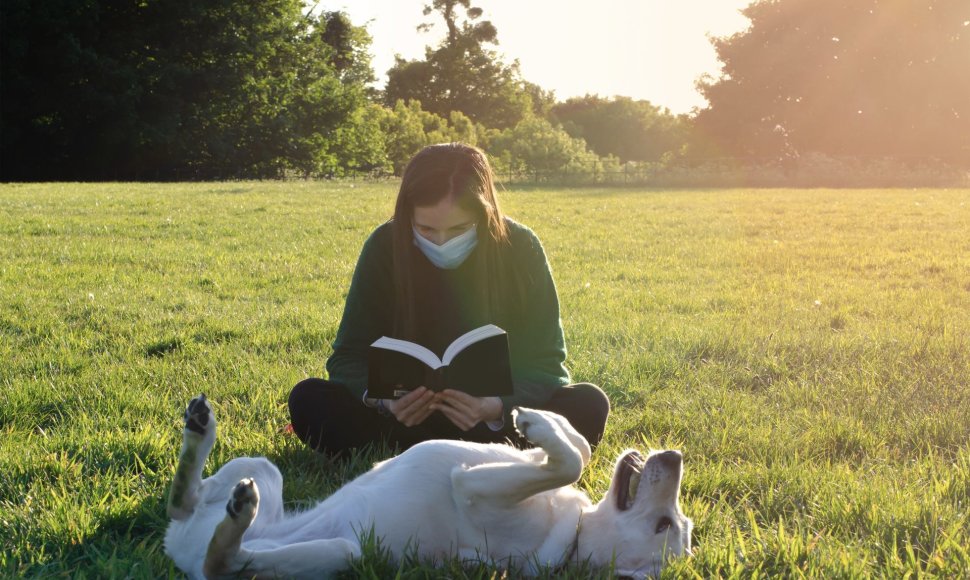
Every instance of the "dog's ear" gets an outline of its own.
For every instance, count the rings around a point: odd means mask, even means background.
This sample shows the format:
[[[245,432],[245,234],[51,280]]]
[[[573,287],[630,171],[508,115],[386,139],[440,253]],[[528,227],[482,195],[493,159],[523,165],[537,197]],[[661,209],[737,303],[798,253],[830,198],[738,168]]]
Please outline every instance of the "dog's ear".
[[[621,456],[618,462],[614,479],[614,497],[616,508],[620,511],[626,511],[632,507],[639,492],[644,464],[643,456],[637,450],[630,450]]]

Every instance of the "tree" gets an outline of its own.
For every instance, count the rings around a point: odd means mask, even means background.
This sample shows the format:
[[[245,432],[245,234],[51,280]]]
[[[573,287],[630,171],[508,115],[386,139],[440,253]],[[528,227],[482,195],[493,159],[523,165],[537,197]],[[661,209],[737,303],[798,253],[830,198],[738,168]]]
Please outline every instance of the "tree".
[[[102,29],[125,29],[130,22],[141,17],[142,9],[132,5],[105,6],[59,0],[39,4],[25,0],[5,0],[0,6],[0,147],[0,169],[3,179],[16,179],[26,177],[60,179],[87,173],[91,162],[99,158],[110,158],[119,165],[131,165],[136,154],[132,151],[147,130],[140,120],[140,104],[148,100],[137,63],[127,56],[146,40],[145,30],[125,30],[126,34],[107,34]],[[172,120],[160,109],[156,131],[163,135],[171,131]],[[148,107],[163,107],[159,99],[151,99]]]
[[[289,72],[289,89],[277,105],[282,117],[277,124],[281,132],[276,141],[286,146],[279,154],[283,170],[294,169],[305,175],[339,175],[347,171],[381,169],[387,164],[380,127],[380,112],[366,99],[370,91],[366,85],[374,79],[367,48],[371,40],[363,28],[352,25],[346,15],[340,12],[323,12],[316,18],[306,17],[295,38],[296,64]]]
[[[424,60],[407,61],[397,56],[394,66],[388,72],[388,81],[385,91],[385,104],[392,107],[397,100],[418,100],[427,111],[445,117],[452,111],[460,111],[474,121],[490,127],[503,128],[513,126],[531,110],[533,99],[520,77],[518,63],[506,66],[493,50],[486,49],[485,44],[497,44],[497,32],[492,22],[479,20],[482,15],[482,9],[471,6],[470,0],[435,0],[423,10],[426,16],[436,12],[440,14],[448,29],[447,36],[437,48],[427,47]],[[433,22],[419,26],[419,30],[427,31],[433,27]]]
[[[470,0],[433,0],[431,4],[425,6],[423,10],[424,16],[429,16],[435,11],[440,12],[445,21],[448,31],[445,43],[449,45],[456,45],[466,40],[478,44],[486,43],[497,44],[497,30],[490,21],[477,21],[483,14],[483,9],[471,6]],[[427,32],[433,28],[434,23],[425,23],[418,27],[419,32]],[[459,14],[455,10],[460,6],[465,9],[465,21],[458,23]]]
[[[3,0],[0,22],[0,110],[2,117],[0,170],[4,179],[154,179],[275,176],[289,169],[324,171],[339,162],[342,130],[366,103],[366,34],[335,12],[316,18],[303,15],[301,0],[183,2],[176,0],[135,1],[93,0],[82,3],[58,0],[38,4],[27,0]]]
[[[961,0],[758,0],[742,12],[752,21],[749,30],[713,42],[722,65],[722,77],[703,79],[698,86],[711,105],[697,115],[696,124],[704,137],[732,155],[778,156],[792,150],[839,155],[918,157],[930,156],[970,164],[970,23],[970,3]]]
[[[386,140],[386,153],[395,173],[400,175],[408,162],[414,154],[427,145],[446,142],[461,142],[473,145],[478,144],[478,133],[484,130],[459,111],[451,111],[446,118],[424,110],[419,101],[413,100],[406,102],[398,100],[392,109],[385,109],[380,124]]]
[[[652,105],[649,101],[635,100],[628,97],[616,97],[609,99],[588,95],[581,98],[572,98],[551,108],[551,117],[560,123],[571,136],[584,139],[592,150],[602,156],[613,155],[624,161],[658,161],[669,152],[678,152],[688,141],[687,120],[671,114],[668,110]]]
[[[376,80],[368,51],[371,39],[365,28],[353,24],[345,13],[337,11],[324,12],[317,18],[315,30],[325,46],[329,47],[331,54],[327,60],[345,84],[361,86],[367,85]]]
[[[490,140],[487,151],[495,160],[498,171],[557,172],[595,172],[604,170],[604,161],[586,147],[586,143],[581,139],[572,137],[559,126],[555,126],[546,119],[534,116],[529,116],[514,127],[505,130]],[[616,165],[615,160],[605,160],[612,167]]]

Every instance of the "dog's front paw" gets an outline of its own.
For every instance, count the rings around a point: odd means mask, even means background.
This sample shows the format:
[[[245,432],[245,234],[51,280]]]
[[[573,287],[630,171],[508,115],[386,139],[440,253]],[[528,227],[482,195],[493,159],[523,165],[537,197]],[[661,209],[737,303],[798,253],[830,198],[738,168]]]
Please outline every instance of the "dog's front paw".
[[[556,437],[555,428],[549,417],[540,411],[520,407],[516,407],[512,412],[513,419],[516,429],[524,438],[537,445],[541,446],[552,437]]]
[[[204,394],[199,395],[201,396],[192,399],[189,403],[184,413],[184,424],[186,435],[193,433],[204,438],[208,436],[214,436],[215,426],[215,419],[210,406]]]
[[[252,478],[245,478],[235,485],[226,506],[226,510],[229,517],[246,527],[255,519],[258,508],[259,498],[258,488],[255,482]]]

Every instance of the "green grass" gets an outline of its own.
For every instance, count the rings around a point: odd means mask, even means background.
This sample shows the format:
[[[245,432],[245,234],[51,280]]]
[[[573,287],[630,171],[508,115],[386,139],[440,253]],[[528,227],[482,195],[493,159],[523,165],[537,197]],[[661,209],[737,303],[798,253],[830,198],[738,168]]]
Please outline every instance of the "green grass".
[[[615,405],[605,438],[581,484],[597,500],[607,486],[617,452],[627,446],[682,449],[686,457],[682,507],[695,521],[696,555],[666,569],[670,577],[791,576],[830,577],[970,577],[970,190],[573,190],[519,189],[502,193],[503,209],[535,230],[544,242],[558,285],[573,378],[602,385]],[[167,488],[177,457],[182,406],[202,391],[214,402],[221,430],[209,469],[241,454],[265,454],[281,466],[291,507],[303,507],[361,471],[378,455],[363,455],[340,465],[328,463],[285,434],[287,392],[300,378],[322,375],[358,250],[368,233],[391,213],[395,184],[297,183],[0,185],[0,576],[138,577],[179,576],[162,552]],[[354,574],[385,577],[400,570],[371,548]],[[493,570],[450,566],[443,576],[489,577]],[[403,578],[431,575],[430,568],[412,562],[400,569]]]

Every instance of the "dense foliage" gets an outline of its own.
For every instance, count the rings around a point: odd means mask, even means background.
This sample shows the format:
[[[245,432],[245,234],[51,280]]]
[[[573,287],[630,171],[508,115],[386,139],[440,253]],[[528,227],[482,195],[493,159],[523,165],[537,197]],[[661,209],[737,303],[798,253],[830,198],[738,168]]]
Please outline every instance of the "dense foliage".
[[[503,129],[514,125],[530,113],[532,104],[530,93],[525,90],[526,83],[521,79],[517,64],[507,65],[485,44],[497,44],[497,31],[491,21],[479,21],[483,10],[471,6],[469,0],[434,0],[433,4],[425,7],[425,16],[439,11],[448,29],[448,35],[437,48],[427,47],[424,60],[407,61],[398,57],[395,64],[388,72],[388,81],[385,92],[385,104],[392,105],[398,100],[418,100],[430,112],[446,117],[452,111],[459,111],[473,120],[488,126]],[[434,23],[427,23],[418,28],[425,31],[432,27]],[[464,16],[458,9],[464,7]]]
[[[970,5],[964,0],[757,0],[742,12],[752,21],[747,31],[712,41],[723,66],[722,75],[698,81],[710,106],[687,117],[630,97],[588,95],[557,102],[554,94],[522,78],[517,61],[507,62],[497,50],[498,30],[470,0],[430,0],[420,32],[442,25],[448,30],[438,45],[426,47],[424,59],[395,61],[383,90],[375,89],[368,32],[340,12],[318,11],[299,0],[179,2],[172,0],[88,0],[84,2],[5,0],[0,5],[0,180],[169,180],[297,176],[337,176],[360,172],[399,173],[412,155],[426,144],[457,139],[485,148],[502,173],[557,176],[585,174],[626,183],[632,179],[664,183],[757,183],[756,174],[775,184],[831,184],[862,176],[862,182],[884,185],[887,166],[895,183],[964,183],[970,158]]]
[[[624,161],[659,161],[667,153],[677,151],[686,141],[688,134],[688,121],[654,105],[648,101],[634,100],[628,97],[617,97],[610,99],[588,95],[582,98],[572,98],[553,106],[551,111],[553,118],[562,123],[566,131],[572,136],[585,140],[591,149],[600,155],[613,155]]]
[[[478,135],[485,128],[475,124],[461,112],[453,111],[445,118],[423,110],[419,101],[411,100],[406,103],[399,99],[391,109],[382,109],[381,128],[386,138],[386,151],[387,157],[395,173],[400,174],[414,153],[429,144],[448,142],[462,142],[474,145],[479,141]]]
[[[828,155],[929,157],[970,164],[970,1],[956,0],[758,0],[742,12],[752,21],[749,29],[733,36],[713,41],[724,70],[721,78],[704,80],[699,86],[711,106],[697,115],[697,129],[724,153],[733,156],[768,156],[811,151]]]
[[[175,0],[90,2],[5,0],[0,28],[2,92],[2,167],[4,179],[159,179],[275,176],[290,168],[306,172],[334,170],[340,166],[361,163],[342,140],[365,101],[365,85],[373,76],[365,50],[369,37],[339,14],[327,13],[318,18],[303,15],[301,0],[180,2]]]

